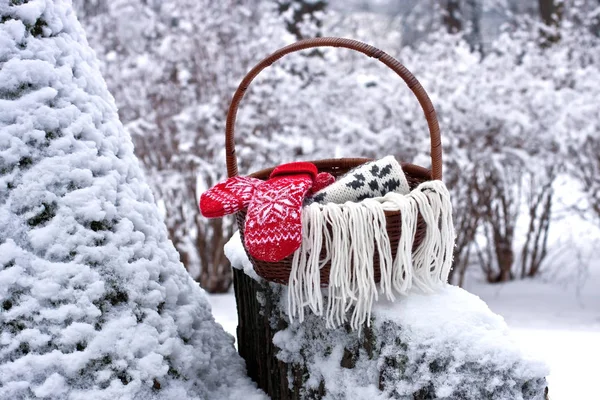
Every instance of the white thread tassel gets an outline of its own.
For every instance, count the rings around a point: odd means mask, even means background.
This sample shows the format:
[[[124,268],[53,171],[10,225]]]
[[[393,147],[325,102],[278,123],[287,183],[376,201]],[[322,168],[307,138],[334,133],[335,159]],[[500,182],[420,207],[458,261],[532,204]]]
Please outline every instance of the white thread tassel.
[[[427,181],[406,195],[390,192],[386,196],[354,203],[337,204],[333,203],[321,204],[314,203],[303,208],[302,220],[303,238],[301,246],[294,254],[289,281],[288,300],[288,311],[290,319],[303,320],[306,305],[317,315],[325,315],[327,328],[333,328],[345,324],[348,311],[352,310],[349,323],[352,328],[360,330],[365,322],[369,327],[372,306],[379,296],[374,274],[373,258],[378,257],[381,276],[379,284],[379,292],[393,302],[397,295],[405,295],[414,287],[424,292],[433,292],[447,281],[451,265],[455,237],[452,219],[452,208],[448,191],[442,181]],[[398,242],[396,256],[392,257],[391,245],[386,228],[385,211],[400,211],[402,233]],[[324,311],[319,270],[330,261],[329,283],[327,293],[327,303]],[[426,226],[425,236],[421,244],[412,252],[419,214]]]

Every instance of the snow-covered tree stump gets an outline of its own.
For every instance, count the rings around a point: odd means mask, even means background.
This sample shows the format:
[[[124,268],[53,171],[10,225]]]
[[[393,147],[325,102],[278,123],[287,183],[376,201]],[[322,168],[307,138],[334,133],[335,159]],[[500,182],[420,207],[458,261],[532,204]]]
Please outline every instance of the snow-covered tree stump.
[[[234,268],[234,283],[239,319],[237,334],[239,354],[246,360],[248,375],[274,399],[363,399],[367,400],[402,399],[408,400],[453,399],[543,400],[546,396],[547,367],[542,363],[524,356],[510,337],[504,320],[491,312],[484,302],[460,288],[448,286],[437,294],[412,294],[395,302],[378,302],[374,308],[371,323],[359,332],[350,330],[348,326],[327,330],[324,318],[309,314],[303,322],[290,322],[286,312],[286,287],[267,283],[256,276],[236,234],[226,247],[226,253]]]
[[[234,352],[233,338],[214,322],[205,294],[185,271],[168,236],[165,226],[133,152],[131,139],[119,121],[116,107],[99,72],[96,58],[67,0],[0,0],[0,399],[227,399],[265,399],[245,373],[242,359]]]

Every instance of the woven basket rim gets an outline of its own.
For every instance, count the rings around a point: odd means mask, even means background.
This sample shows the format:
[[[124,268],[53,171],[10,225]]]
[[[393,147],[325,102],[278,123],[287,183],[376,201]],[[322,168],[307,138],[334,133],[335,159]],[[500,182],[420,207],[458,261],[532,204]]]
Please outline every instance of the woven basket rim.
[[[255,259],[248,253],[245,245],[243,246],[257,274],[268,281],[287,285],[291,271],[292,255],[278,262],[266,262]],[[320,171],[327,171],[336,175],[341,175],[353,168],[371,160],[367,158],[338,158],[312,161]],[[413,164],[401,163],[403,169],[407,177],[411,190],[423,182],[432,180],[430,170]],[[393,255],[395,255],[397,240],[400,236],[401,230],[399,224],[401,212],[384,210],[387,228]],[[419,218],[415,235],[415,249],[424,237],[423,220]],[[237,213],[236,218],[240,234],[244,236],[246,209]],[[328,285],[330,265],[326,263],[322,269],[321,283],[323,287]],[[253,173],[249,176],[261,179],[267,179],[273,168],[268,168]],[[378,257],[374,266],[375,280],[379,280],[379,271]]]
[[[304,162],[309,162],[315,165],[319,171],[332,167],[347,168],[354,168],[368,162],[376,160],[372,158],[330,158],[332,159],[308,160]],[[432,180],[431,170],[424,167],[409,163],[401,162],[400,164],[405,174],[417,175],[422,177],[426,180]],[[250,174],[247,176],[263,180],[267,180],[271,172],[277,167],[269,167]]]

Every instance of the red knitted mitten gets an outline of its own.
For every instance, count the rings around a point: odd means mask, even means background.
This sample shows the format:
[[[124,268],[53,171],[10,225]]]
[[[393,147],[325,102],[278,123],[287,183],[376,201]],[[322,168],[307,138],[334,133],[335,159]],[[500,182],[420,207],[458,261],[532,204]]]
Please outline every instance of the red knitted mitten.
[[[215,218],[234,213],[246,207],[250,202],[256,187],[263,182],[259,179],[247,177],[236,176],[218,184],[201,195],[199,206],[202,215],[208,218]]]
[[[325,172],[320,172],[316,177],[314,181],[312,186],[309,191],[309,195],[311,195],[330,185],[336,181],[335,177],[329,173]]]
[[[291,254],[300,247],[302,239],[302,227],[301,218],[303,201],[317,175],[317,167],[304,161],[282,165],[274,169],[269,180],[258,186],[248,207],[244,235],[246,248],[251,256],[262,261],[273,262],[280,261]]]

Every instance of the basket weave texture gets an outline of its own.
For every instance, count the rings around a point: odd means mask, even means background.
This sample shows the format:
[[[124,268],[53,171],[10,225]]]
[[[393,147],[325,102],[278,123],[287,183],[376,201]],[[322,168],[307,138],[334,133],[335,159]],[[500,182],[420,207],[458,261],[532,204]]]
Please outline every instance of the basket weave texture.
[[[432,166],[431,170],[416,165],[405,163],[401,164],[409,184],[411,190],[423,182],[434,179],[441,180],[442,174],[442,149],[438,123],[434,107],[424,89],[414,76],[397,60],[377,48],[351,39],[335,38],[319,38],[300,41],[278,50],[258,63],[243,79],[234,95],[228,112],[226,130],[226,152],[228,177],[238,176],[237,160],[235,152],[234,129],[238,106],[252,80],[264,69],[280,58],[287,54],[314,47],[342,47],[357,51],[379,60],[399,75],[413,92],[421,105],[428,123],[431,145],[431,154]],[[247,254],[257,274],[266,280],[287,285],[292,268],[292,255],[278,262],[267,262],[256,259]],[[320,172],[327,172],[337,177],[370,160],[366,158],[343,158],[312,161]],[[386,211],[386,228],[389,238],[393,257],[395,258],[401,233],[401,216],[399,211]],[[413,251],[421,244],[426,232],[426,225],[419,215],[417,222]],[[330,271],[330,261],[320,269],[320,281],[322,286],[328,286]],[[239,230],[243,240],[246,212],[241,210],[236,216]],[[375,282],[380,281],[379,256],[375,253],[373,266]],[[268,168],[249,175],[266,181],[273,168]],[[320,254],[323,261],[326,255]]]

